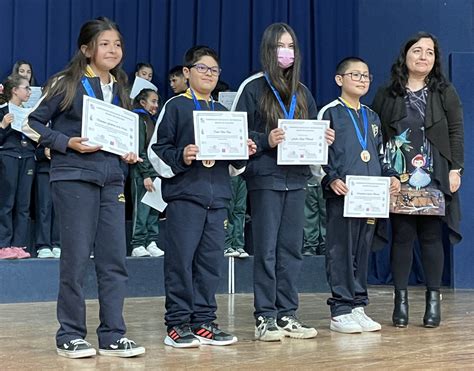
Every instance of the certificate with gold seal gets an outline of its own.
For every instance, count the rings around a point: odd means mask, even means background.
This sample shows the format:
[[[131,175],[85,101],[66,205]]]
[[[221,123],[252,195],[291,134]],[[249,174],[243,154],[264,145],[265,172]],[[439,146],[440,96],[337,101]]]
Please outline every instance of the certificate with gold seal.
[[[390,177],[364,176],[356,176],[348,175],[345,182],[349,190],[344,199],[344,217],[367,218],[389,218],[389,209],[390,195],[389,191],[390,185]]]
[[[328,145],[325,138],[325,133],[329,125],[329,120],[296,120],[280,119],[277,126],[285,131],[285,140],[278,145],[277,154],[277,165],[322,165],[327,164],[328,156]]]
[[[199,149],[196,159],[201,161],[210,160],[241,160],[248,159],[248,144],[247,146],[248,135],[247,112],[213,111],[203,111],[199,110],[193,112],[194,123],[195,143]]]

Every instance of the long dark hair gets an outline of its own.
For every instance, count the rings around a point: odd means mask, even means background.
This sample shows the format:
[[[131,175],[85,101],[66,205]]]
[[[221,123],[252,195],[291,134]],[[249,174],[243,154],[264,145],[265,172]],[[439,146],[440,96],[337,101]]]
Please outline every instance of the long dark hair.
[[[440,50],[437,38],[432,34],[425,32],[419,32],[408,40],[401,49],[397,59],[391,68],[391,74],[390,89],[393,96],[405,96],[406,92],[406,86],[408,81],[409,73],[406,63],[406,56],[409,49],[422,38],[428,38],[432,40],[434,45],[435,61],[432,69],[426,78],[425,83],[430,91],[441,90],[447,85],[447,80],[442,70]]]
[[[77,51],[72,59],[64,70],[52,76],[49,80],[45,88],[44,93],[47,99],[60,94],[64,94],[64,98],[60,104],[60,109],[63,111],[69,108],[73,101],[77,91],[77,86],[83,75],[90,60],[84,54],[81,50],[81,46],[85,45],[95,53],[97,46],[97,40],[101,33],[105,31],[112,30],[117,31],[122,47],[124,51],[124,44],[122,36],[116,23],[105,17],[101,17],[84,23],[80,31],[77,41]],[[126,74],[122,68],[122,62],[121,62],[109,72],[116,78],[118,85],[118,93],[122,106],[126,108],[130,108],[130,100],[125,90],[128,79]]]
[[[300,76],[301,56],[298,42],[295,33],[291,27],[284,23],[275,23],[266,28],[262,37],[260,49],[260,57],[263,70],[268,76],[272,84],[279,93],[284,103],[288,108],[293,94],[297,93],[297,103],[295,111],[295,118],[301,119],[307,118],[308,112],[308,108],[306,98],[303,87],[300,83]],[[282,110],[270,87],[267,85],[260,103],[260,111],[269,131],[277,126],[278,119],[284,118]],[[294,47],[294,65],[284,70],[278,64],[277,52],[279,40],[284,33],[289,33],[292,38]]]
[[[25,77],[17,74],[13,74],[9,76],[8,76],[3,83],[3,88],[4,86],[3,92],[0,96],[0,104],[4,104],[9,102],[11,100],[13,88],[16,88],[20,86],[25,80],[28,84],[29,83],[28,79]]]
[[[36,80],[34,76],[33,66],[32,65],[29,61],[23,60],[19,60],[17,61],[16,61],[12,68],[12,75],[19,74],[19,69],[21,65],[27,65],[30,67],[31,73],[31,77],[29,81],[30,85],[32,86],[36,86]]]
[[[140,108],[144,109],[143,105],[141,103],[142,100],[147,100],[149,97],[151,93],[155,93],[158,97],[159,100],[158,92],[154,90],[149,88],[143,88],[133,100],[132,107],[134,109],[140,109]]]

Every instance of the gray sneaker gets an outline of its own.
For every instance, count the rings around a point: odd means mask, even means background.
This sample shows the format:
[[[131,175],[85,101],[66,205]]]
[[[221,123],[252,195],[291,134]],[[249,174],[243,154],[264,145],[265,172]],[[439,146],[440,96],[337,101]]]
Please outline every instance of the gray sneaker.
[[[281,332],[286,336],[292,338],[307,339],[316,337],[318,333],[315,328],[310,327],[301,323],[296,316],[292,315],[288,316],[284,316],[277,320],[277,325]]]
[[[224,256],[227,257],[239,257],[240,255],[240,253],[231,247],[224,249]]]
[[[255,339],[257,340],[269,342],[274,341],[280,341],[285,336],[276,325],[276,319],[273,317],[269,317],[259,316],[256,321],[255,332]]]
[[[236,257],[241,258],[248,258],[249,256],[249,254],[241,247],[239,248],[237,248],[236,251],[237,251],[239,255]]]
[[[54,258],[54,255],[51,249],[49,248],[42,248],[38,250],[38,252],[37,257],[40,259],[50,258]]]

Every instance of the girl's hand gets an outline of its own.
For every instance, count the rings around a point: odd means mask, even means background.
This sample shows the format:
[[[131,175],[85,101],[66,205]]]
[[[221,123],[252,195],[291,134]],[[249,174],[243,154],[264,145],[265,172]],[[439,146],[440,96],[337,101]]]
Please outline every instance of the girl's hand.
[[[337,179],[330,183],[330,187],[334,192],[337,195],[345,195],[347,194],[349,190],[344,182],[340,179]]]
[[[335,130],[331,128],[327,128],[325,132],[325,138],[328,145],[332,145],[335,139]]]
[[[152,179],[149,177],[145,178],[143,179],[144,186],[148,192],[153,192],[155,191],[155,187],[154,187]]]
[[[4,129],[8,127],[13,121],[14,119],[14,115],[11,113],[7,113],[3,118],[1,123],[1,127]]]
[[[136,154],[132,152],[130,152],[126,154],[121,156],[122,160],[129,164],[134,164],[138,162],[143,162],[143,159],[142,159]]]
[[[269,133],[268,140],[269,144],[271,148],[275,148],[276,146],[284,141],[285,137],[285,133],[283,129],[279,128],[275,128]]]
[[[46,147],[45,146],[44,153],[46,158],[50,160],[51,160],[51,152],[50,148]]]
[[[248,148],[248,152],[249,156],[254,155],[256,153],[257,147],[253,140],[252,139],[248,139],[247,142]]]
[[[401,184],[399,180],[395,177],[391,177],[390,190],[390,194],[394,194],[399,193],[401,188]]]
[[[92,146],[86,145],[82,143],[88,141],[88,138],[78,137],[71,137],[68,142],[68,147],[80,153],[90,153],[98,151],[103,147],[101,146]]]
[[[449,173],[449,181],[450,189],[451,193],[457,192],[461,184],[461,174],[456,170],[451,170]]]
[[[199,147],[194,144],[190,144],[186,146],[183,151],[183,159],[184,163],[188,166],[191,165],[192,161],[196,159],[196,156],[199,151]]]

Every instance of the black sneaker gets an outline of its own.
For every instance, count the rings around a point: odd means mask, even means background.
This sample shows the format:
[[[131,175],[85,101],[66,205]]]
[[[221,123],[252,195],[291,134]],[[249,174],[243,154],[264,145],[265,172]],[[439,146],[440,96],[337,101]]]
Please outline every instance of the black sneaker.
[[[133,341],[125,337],[124,337],[111,344],[105,348],[100,348],[99,353],[100,355],[121,357],[125,358],[140,355],[145,353],[145,347],[139,346]]]
[[[255,339],[262,341],[280,341],[284,335],[276,325],[276,319],[273,317],[269,317],[259,316],[256,321],[255,334]]]
[[[231,334],[225,332],[220,329],[216,323],[212,322],[211,323],[207,323],[196,326],[193,330],[194,335],[198,338],[201,344],[221,346],[228,345],[232,344],[238,341],[237,337]]]
[[[57,347],[57,354],[64,357],[73,359],[91,357],[96,355],[96,350],[92,346],[92,345],[83,339],[79,338],[70,341],[61,345]]]
[[[193,333],[190,328],[189,324],[182,324],[184,325],[175,326],[169,329],[166,337],[163,344],[177,348],[186,348],[199,347],[201,343],[197,337]]]

